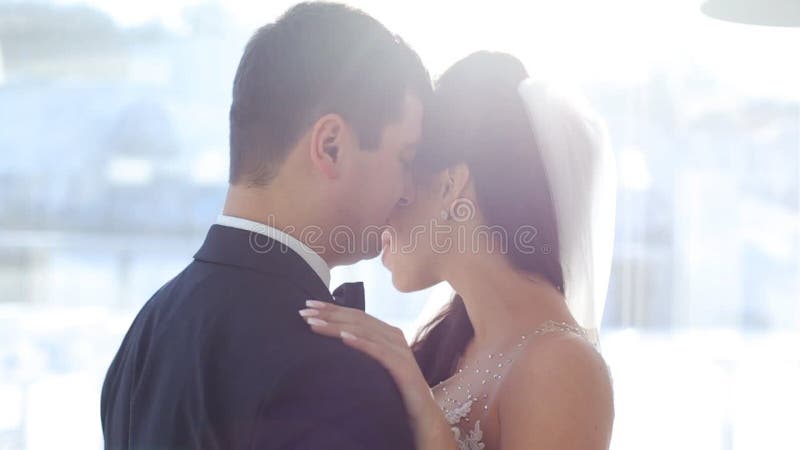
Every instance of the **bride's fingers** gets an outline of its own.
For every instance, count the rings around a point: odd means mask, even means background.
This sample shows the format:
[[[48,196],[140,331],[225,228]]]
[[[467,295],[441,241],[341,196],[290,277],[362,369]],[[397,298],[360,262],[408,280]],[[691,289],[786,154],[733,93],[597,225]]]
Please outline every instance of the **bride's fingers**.
[[[368,326],[363,322],[350,323],[346,322],[331,322],[319,318],[319,316],[305,317],[305,320],[315,333],[344,340],[349,336],[356,336],[361,339],[373,342],[387,350],[395,351],[401,351],[408,348],[404,337],[399,339],[393,335],[391,330],[387,330],[388,324],[384,327],[376,327]]]
[[[306,300],[306,308],[300,311],[301,316],[319,317],[332,322],[346,322],[362,320],[367,320],[371,318],[363,311],[357,309],[340,306],[324,302],[313,300]]]
[[[360,310],[312,300],[308,300],[307,303],[308,308],[299,311],[299,314],[308,321],[313,318],[315,322],[320,320],[330,324],[352,325],[363,328],[367,328],[372,333],[378,334],[389,340],[394,340],[399,338],[405,343],[405,338],[403,334],[399,329],[371,316]]]
[[[376,360],[389,370],[392,371],[392,366],[389,360],[387,362],[385,347],[362,337],[346,332],[342,332],[342,340],[345,344],[361,351],[365,353]]]
[[[352,326],[348,326],[338,323],[332,323],[315,317],[305,318],[306,323],[310,326],[311,330],[318,334],[336,338],[341,338],[341,332],[346,331],[353,333],[357,332],[356,327]]]
[[[350,324],[321,322],[314,317],[306,318],[313,332],[323,335],[340,339],[344,344],[363,352],[383,365],[392,375],[398,385],[413,384],[410,380],[414,379],[415,373],[418,369],[416,362],[404,338],[399,338],[392,332],[385,329],[375,332],[371,329]]]

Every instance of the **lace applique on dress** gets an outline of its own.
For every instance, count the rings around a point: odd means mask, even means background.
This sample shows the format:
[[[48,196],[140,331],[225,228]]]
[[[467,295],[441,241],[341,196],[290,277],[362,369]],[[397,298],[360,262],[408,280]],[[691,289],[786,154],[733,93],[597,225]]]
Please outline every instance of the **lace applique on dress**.
[[[443,381],[432,389],[452,430],[459,450],[485,450],[481,421],[489,409],[489,397],[513,362],[513,358],[531,337],[558,331],[574,333],[592,342],[585,330],[563,323],[548,321],[538,327],[532,332],[521,337],[521,341],[506,355],[500,353],[488,355],[488,363],[474,364],[472,369],[468,364],[461,368],[450,378]]]
[[[460,420],[467,416],[470,412],[473,401],[471,400],[464,403],[456,408],[444,411],[446,420],[452,425],[454,425],[460,422]]]
[[[483,437],[483,433],[480,427],[480,421],[477,421],[473,429],[471,429],[466,437],[462,439],[461,434],[461,429],[456,426],[451,427],[454,434],[454,437],[457,443],[459,450],[484,450],[485,445],[482,441]]]

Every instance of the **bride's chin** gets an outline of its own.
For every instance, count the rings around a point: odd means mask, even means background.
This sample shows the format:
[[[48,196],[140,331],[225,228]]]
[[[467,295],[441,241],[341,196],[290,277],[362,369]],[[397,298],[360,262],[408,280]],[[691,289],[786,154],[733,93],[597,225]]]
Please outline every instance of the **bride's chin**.
[[[396,290],[402,293],[410,293],[415,291],[415,290],[401,284],[395,283],[394,282],[394,286]]]
[[[415,292],[430,286],[423,286],[424,280],[420,279],[419,274],[415,269],[415,260],[405,255],[393,253],[387,253],[385,250],[382,256],[382,264],[391,272],[392,282],[393,286],[400,292],[405,293]]]
[[[412,292],[416,290],[411,286],[409,284],[404,278],[401,273],[396,270],[389,269],[392,275],[392,281],[393,285],[399,292],[406,293]]]
[[[423,284],[417,283],[399,282],[393,281],[393,285],[398,292],[405,293],[413,293],[418,292],[431,287],[435,285],[426,283]]]

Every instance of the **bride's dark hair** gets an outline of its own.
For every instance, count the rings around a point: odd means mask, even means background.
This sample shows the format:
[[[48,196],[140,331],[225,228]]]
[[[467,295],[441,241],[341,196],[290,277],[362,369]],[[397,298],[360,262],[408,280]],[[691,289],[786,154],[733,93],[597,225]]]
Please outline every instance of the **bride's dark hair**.
[[[547,180],[527,113],[517,87],[528,75],[522,63],[509,54],[482,51],[474,53],[457,62],[439,78],[433,100],[426,110],[422,145],[416,159],[417,176],[423,181],[432,174],[460,163],[466,164],[474,181],[477,197],[477,205],[490,227],[501,227],[506,240],[501,245],[513,266],[522,271],[541,276],[560,291],[565,291],[560,261],[556,220]],[[451,376],[459,359],[474,333],[462,298],[456,294],[440,313],[419,331],[412,348],[428,384],[432,386]],[[525,248],[520,248],[515,239],[516,231],[535,227],[534,242],[526,241]]]

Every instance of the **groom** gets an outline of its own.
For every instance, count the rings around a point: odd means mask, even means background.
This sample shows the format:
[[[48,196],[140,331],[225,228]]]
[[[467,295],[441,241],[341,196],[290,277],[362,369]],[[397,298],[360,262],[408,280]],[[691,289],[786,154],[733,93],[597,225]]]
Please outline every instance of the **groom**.
[[[408,449],[414,447],[407,414],[395,383],[378,362],[336,340],[313,334],[297,312],[312,298],[363,307],[359,284],[351,284],[332,295],[329,290],[330,267],[376,256],[380,251],[379,231],[393,207],[412,200],[409,169],[420,133],[423,102],[430,92],[430,80],[416,53],[372,18],[359,11],[338,4],[314,3],[295,5],[278,20],[259,29],[247,44],[235,77],[230,118],[230,184],[224,209],[191,264],[165,285],[141,308],[107,373],[102,392],[101,415],[106,449]]]

